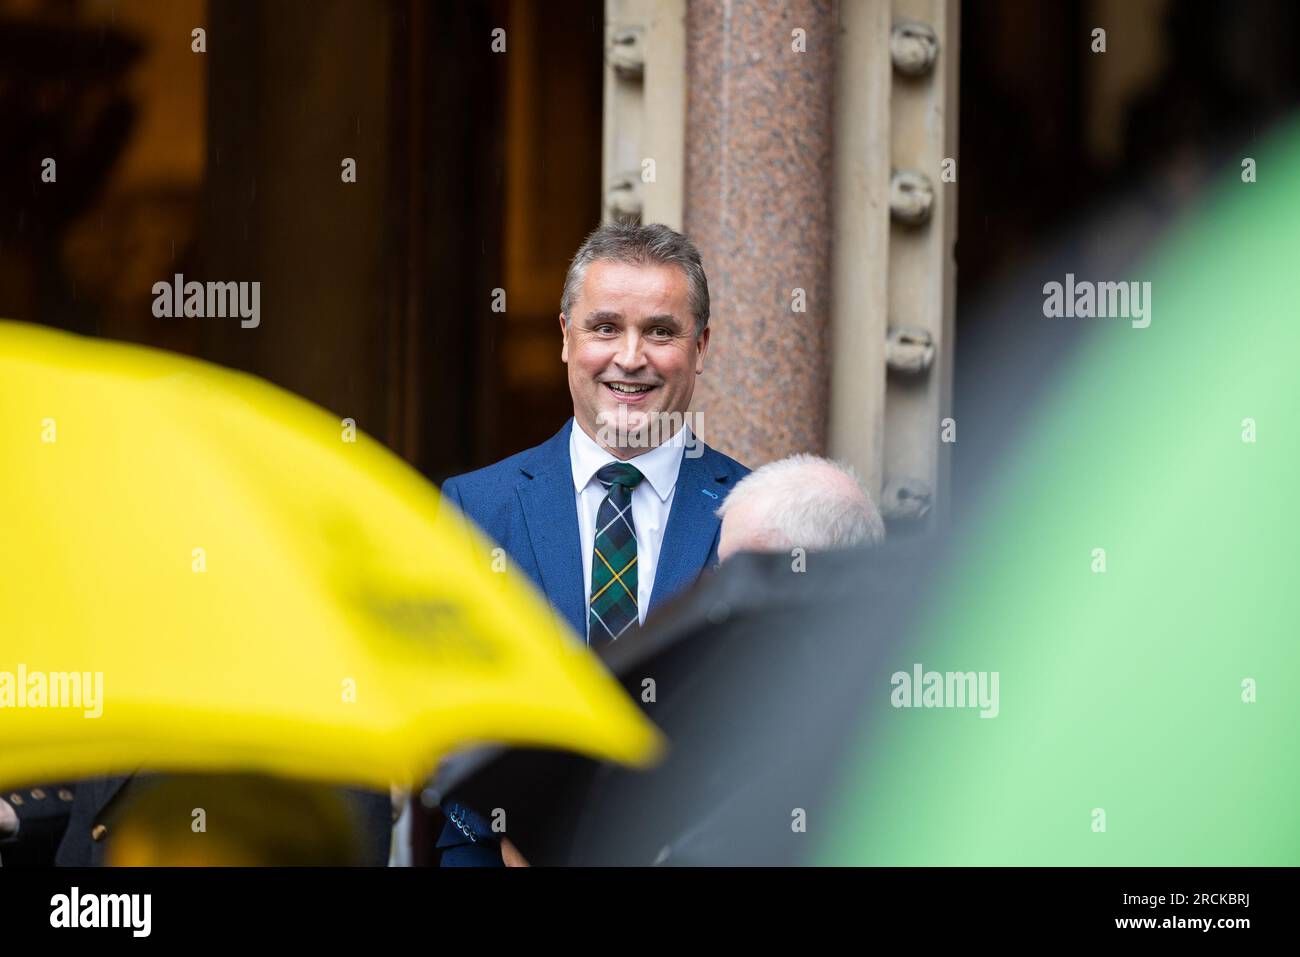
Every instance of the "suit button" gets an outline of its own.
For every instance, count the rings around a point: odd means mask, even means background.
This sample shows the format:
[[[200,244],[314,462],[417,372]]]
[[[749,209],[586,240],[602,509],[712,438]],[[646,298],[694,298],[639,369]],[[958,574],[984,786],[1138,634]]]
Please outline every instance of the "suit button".
[[[46,792],[39,788],[34,788],[30,793],[32,798],[36,800],[43,800],[46,796]]]
[[[63,801],[70,802],[74,799],[73,793],[67,789],[60,789],[57,793],[58,798]]]
[[[21,795],[15,792],[10,795],[8,799],[9,803],[15,806],[21,806],[24,802],[24,801]]]
[[[106,834],[108,829],[104,824],[96,824],[91,830],[91,839],[97,842],[102,841]]]

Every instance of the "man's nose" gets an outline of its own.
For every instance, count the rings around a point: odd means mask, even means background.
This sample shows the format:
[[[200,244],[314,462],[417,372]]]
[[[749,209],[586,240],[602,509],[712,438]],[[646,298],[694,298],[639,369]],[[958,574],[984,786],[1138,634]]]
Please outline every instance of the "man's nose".
[[[623,335],[615,361],[623,370],[632,371],[640,369],[645,365],[643,342],[638,332],[630,330]]]

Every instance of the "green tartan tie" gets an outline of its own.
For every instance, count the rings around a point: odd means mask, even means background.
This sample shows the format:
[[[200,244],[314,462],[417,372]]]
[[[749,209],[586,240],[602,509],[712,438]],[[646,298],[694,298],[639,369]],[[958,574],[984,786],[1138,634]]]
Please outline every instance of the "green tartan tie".
[[[632,491],[644,476],[632,465],[617,462],[608,464],[597,471],[596,477],[609,490],[598,510],[593,554],[589,611],[588,644],[597,646],[612,642],[638,623],[637,543],[631,508]]]

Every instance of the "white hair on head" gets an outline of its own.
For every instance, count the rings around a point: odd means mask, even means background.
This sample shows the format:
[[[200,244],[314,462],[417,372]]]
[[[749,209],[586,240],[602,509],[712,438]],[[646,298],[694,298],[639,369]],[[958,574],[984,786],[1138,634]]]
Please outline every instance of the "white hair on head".
[[[814,551],[880,543],[886,537],[883,519],[851,466],[802,452],[762,466],[739,481],[717,511],[719,518],[745,506],[747,520],[753,527],[746,530],[748,539],[761,539],[768,550],[783,550],[799,547]]]

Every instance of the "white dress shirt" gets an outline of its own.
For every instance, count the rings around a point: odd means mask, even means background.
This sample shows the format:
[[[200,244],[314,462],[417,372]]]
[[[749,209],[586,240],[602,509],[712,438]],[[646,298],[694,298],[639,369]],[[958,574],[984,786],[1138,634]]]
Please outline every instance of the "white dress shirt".
[[[677,479],[689,434],[681,434],[626,461],[637,468],[645,477],[632,492],[631,506],[637,544],[638,613],[640,623],[644,623],[653,590],[661,544],[671,508]],[[584,597],[590,602],[593,551],[598,510],[608,491],[595,476],[598,470],[609,463],[622,461],[596,443],[574,420],[570,440],[570,458],[575,489],[584,578]]]

